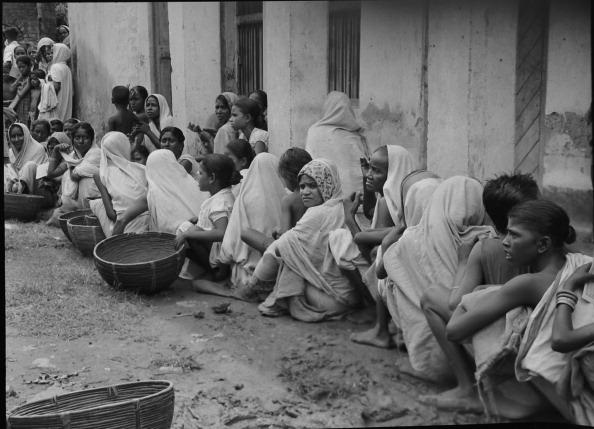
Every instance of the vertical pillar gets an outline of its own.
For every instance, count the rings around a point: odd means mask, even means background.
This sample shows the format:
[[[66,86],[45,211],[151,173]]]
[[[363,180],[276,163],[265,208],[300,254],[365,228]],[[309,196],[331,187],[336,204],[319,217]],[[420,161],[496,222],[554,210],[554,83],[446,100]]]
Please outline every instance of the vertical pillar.
[[[263,67],[264,89],[268,95],[268,124],[270,132],[270,152],[279,155],[292,146],[304,147],[308,128],[320,117],[323,103],[328,92],[328,2],[304,1],[297,2],[279,1],[265,1],[263,5]]]
[[[189,121],[204,126],[208,117],[214,112],[215,97],[221,92],[221,60],[220,37],[220,4],[216,2],[172,2],[168,4],[172,78],[172,104],[176,125],[185,131]]]

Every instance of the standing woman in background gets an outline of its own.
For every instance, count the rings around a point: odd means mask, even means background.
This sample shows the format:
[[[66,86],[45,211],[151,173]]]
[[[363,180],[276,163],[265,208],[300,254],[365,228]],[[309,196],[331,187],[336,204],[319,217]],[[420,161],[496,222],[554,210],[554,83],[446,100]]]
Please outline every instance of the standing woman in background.
[[[72,74],[70,69],[66,63],[71,57],[71,51],[66,45],[59,43],[54,44],[52,52],[49,57],[52,61],[48,75],[48,81],[52,81],[58,102],[52,117],[65,121],[72,117],[73,91],[73,87]]]
[[[40,39],[37,45],[37,65],[39,69],[43,70],[47,75],[51,61],[51,55],[52,47],[55,43],[52,39],[45,37]]]
[[[229,122],[231,115],[231,110],[233,106],[238,99],[238,96],[232,92],[225,92],[216,97],[215,103],[215,113],[217,120],[216,126],[218,127],[217,130],[213,145],[213,153],[224,153],[226,149],[227,144],[238,138],[238,132],[233,128]]]
[[[66,45],[70,48],[70,34],[69,27],[65,25],[60,25],[57,30],[58,32],[59,38],[61,39],[61,43]]]

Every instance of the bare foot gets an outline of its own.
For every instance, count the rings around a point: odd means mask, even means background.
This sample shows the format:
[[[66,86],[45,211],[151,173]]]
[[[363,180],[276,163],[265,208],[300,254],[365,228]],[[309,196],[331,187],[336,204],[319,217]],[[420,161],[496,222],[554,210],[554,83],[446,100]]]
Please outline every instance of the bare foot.
[[[349,314],[345,317],[349,322],[360,325],[372,323],[375,321],[375,311],[371,306],[366,308],[362,309]]]
[[[387,348],[387,349],[395,347],[395,345],[391,336],[387,332],[382,334],[380,333],[377,325],[372,328],[372,329],[358,333],[354,333],[350,336],[350,340],[356,343],[368,345],[380,348]]]
[[[475,388],[465,389],[458,387],[438,394],[430,395],[420,395],[419,400],[424,403],[435,406],[440,409],[447,410],[452,410],[473,413],[483,413],[484,409],[482,404],[479,399]]]
[[[230,297],[234,297],[232,292],[225,282],[219,283],[212,281],[204,279],[200,279],[192,281],[192,286],[196,292],[210,294],[219,296]]]

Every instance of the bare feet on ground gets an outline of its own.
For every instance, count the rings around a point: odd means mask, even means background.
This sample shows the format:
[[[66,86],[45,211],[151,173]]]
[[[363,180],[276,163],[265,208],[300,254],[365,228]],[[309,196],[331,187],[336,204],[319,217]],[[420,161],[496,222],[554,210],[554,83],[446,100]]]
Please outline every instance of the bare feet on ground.
[[[467,389],[458,387],[438,394],[428,395],[420,395],[419,400],[424,403],[435,406],[440,409],[454,411],[452,410],[458,411],[476,413],[483,413],[484,411],[483,406],[479,399],[477,391],[473,388]]]
[[[193,280],[192,283],[193,288],[196,292],[215,295],[227,297],[233,297],[233,293],[227,285],[226,282],[215,282],[210,280],[204,279]]]
[[[356,343],[368,345],[381,348],[394,348],[396,345],[393,340],[391,335],[387,332],[381,334],[377,325],[375,325],[372,329],[362,332],[354,333],[350,336],[350,340]]]

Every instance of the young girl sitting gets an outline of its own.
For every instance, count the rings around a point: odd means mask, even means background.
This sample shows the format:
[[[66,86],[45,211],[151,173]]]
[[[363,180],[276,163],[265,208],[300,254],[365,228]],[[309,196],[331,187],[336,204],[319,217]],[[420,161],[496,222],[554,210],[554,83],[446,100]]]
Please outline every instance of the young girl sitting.
[[[192,282],[197,292],[228,295],[228,288],[215,282],[224,280],[228,273],[228,267],[219,264],[218,259],[221,245],[229,220],[235,199],[231,191],[231,186],[239,182],[240,178],[231,159],[223,154],[212,154],[206,156],[200,164],[198,185],[201,191],[210,193],[210,197],[202,203],[198,217],[190,219],[185,226],[181,227],[176,239],[176,247],[186,243],[191,247],[187,256],[199,265],[206,273],[206,277]]]
[[[144,145],[135,143],[132,148],[131,157],[131,161],[145,166],[149,155],[149,152]]]
[[[231,110],[231,114],[230,123],[234,129],[240,132],[239,139],[248,140],[256,154],[268,151],[268,132],[263,129],[264,125],[259,105],[253,100],[243,97],[238,100],[233,106]]]
[[[570,226],[568,217],[564,210],[553,202],[542,200],[531,200],[520,204],[510,210],[506,236],[502,242],[508,260],[517,266],[529,266],[529,273],[516,276],[502,286],[483,291],[478,291],[465,295],[453,314],[446,328],[446,333],[448,340],[461,343],[500,318],[505,316],[507,312],[518,307],[533,308],[537,307],[553,283],[562,282],[580,264],[588,260],[584,255],[568,253],[564,246],[575,241],[575,230]],[[467,304],[476,294],[481,294],[482,298],[469,308]],[[453,402],[446,391],[440,403]],[[473,365],[466,362],[468,377],[472,377]],[[530,335],[530,323],[524,335],[523,344]],[[538,361],[546,361],[547,357],[539,356]],[[464,398],[459,397],[455,400],[461,403]],[[516,363],[521,361],[520,352]]]
[[[52,134],[56,132],[63,132],[64,128],[64,126],[63,122],[58,119],[52,119],[51,121],[50,119],[51,132]]]
[[[312,156],[305,150],[297,147],[293,147],[286,150],[279,159],[278,170],[279,174],[290,193],[281,200],[281,221],[280,230],[275,234],[275,238],[279,237],[285,232],[294,227],[304,214],[306,209],[300,194],[298,175],[301,170],[305,165],[312,161]]]
[[[238,171],[242,178],[246,175],[249,168],[255,156],[254,151],[249,143],[245,140],[234,140],[227,144],[225,154],[232,159],[236,169]],[[232,187],[233,194],[237,197],[240,191],[241,183]]]

